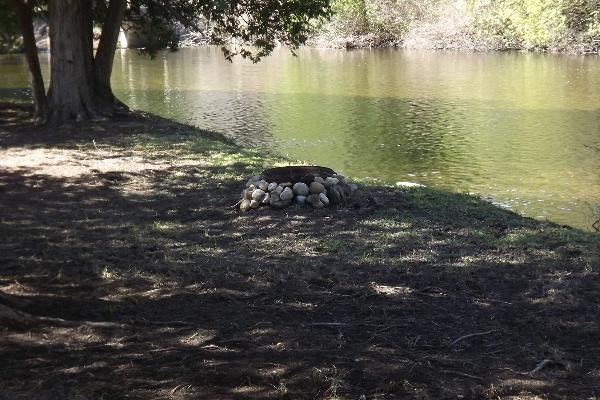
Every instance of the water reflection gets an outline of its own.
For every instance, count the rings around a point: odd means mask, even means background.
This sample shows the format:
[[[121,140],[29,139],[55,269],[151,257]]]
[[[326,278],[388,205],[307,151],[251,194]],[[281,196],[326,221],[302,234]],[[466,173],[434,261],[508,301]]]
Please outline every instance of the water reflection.
[[[224,60],[218,48],[208,47],[161,54],[153,61],[132,51],[120,51],[116,56],[113,83],[116,94],[130,106],[233,136],[241,143],[274,147],[290,157],[327,165],[358,177],[371,177],[387,182],[414,181],[451,190],[477,193],[517,212],[589,229],[592,205],[600,204],[600,153],[584,146],[600,146],[600,60],[596,57],[577,57],[511,53],[483,54],[407,51],[351,51],[303,49],[297,58],[282,50],[257,65],[240,59],[231,64]],[[17,91],[26,85],[26,73],[18,65],[22,58],[0,58],[4,78],[0,89]]]

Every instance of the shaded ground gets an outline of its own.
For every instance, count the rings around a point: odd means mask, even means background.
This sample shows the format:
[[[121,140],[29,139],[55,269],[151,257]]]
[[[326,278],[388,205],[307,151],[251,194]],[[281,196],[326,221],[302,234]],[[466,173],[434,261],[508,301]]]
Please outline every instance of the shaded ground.
[[[247,176],[274,164],[272,160],[207,137],[205,132],[152,117],[134,117],[115,122],[35,131],[23,123],[28,109],[2,107],[0,117],[0,291],[25,304],[20,310],[45,318],[32,325],[4,327],[0,334],[0,399],[91,399],[114,398],[155,399],[381,399],[404,398],[427,399],[593,399],[600,393],[600,279],[600,236],[525,219],[472,197],[424,189],[402,190],[383,187],[363,188],[355,209],[314,211],[298,208],[241,214],[232,208]]]

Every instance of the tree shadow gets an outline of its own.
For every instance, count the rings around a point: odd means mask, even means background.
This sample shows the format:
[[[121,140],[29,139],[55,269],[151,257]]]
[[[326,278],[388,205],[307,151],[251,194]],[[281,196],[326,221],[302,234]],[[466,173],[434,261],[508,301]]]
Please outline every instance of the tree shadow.
[[[186,160],[175,145],[170,162],[139,169],[88,170],[71,176],[40,174],[38,169],[4,169],[0,177],[0,290],[30,302],[23,310],[35,315],[73,321],[73,327],[45,322],[33,327],[5,329],[0,337],[0,356],[10,367],[0,369],[1,399],[112,398],[330,399],[335,398],[488,398],[509,397],[585,398],[599,390],[598,357],[600,338],[598,315],[600,242],[597,235],[523,218],[475,198],[429,189],[402,190],[378,186],[362,188],[352,208],[315,211],[297,206],[281,211],[262,209],[245,215],[230,207],[239,197],[244,175],[254,172],[253,164],[233,159],[220,164],[204,160],[223,146],[198,144],[199,158]],[[133,136],[114,137],[119,157],[126,148],[135,153],[135,135],[143,135],[142,126]],[[540,371],[528,375],[544,359],[549,360]],[[158,150],[147,157],[162,157]]]

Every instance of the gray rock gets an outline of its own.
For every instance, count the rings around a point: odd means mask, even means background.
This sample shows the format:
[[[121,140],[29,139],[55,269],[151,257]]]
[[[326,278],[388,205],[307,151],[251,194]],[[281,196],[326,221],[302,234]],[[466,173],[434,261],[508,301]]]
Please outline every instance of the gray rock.
[[[325,179],[319,176],[317,176],[314,178],[314,182],[321,183],[319,184],[324,184],[325,180]]]
[[[291,187],[292,185],[292,183],[290,182],[284,182],[279,184],[281,185],[279,186],[286,187]]]
[[[312,194],[317,194],[323,192],[327,191],[326,190],[325,186],[322,184],[317,182],[313,182],[310,184],[309,191]]]
[[[333,184],[334,185],[338,184],[341,181],[337,178],[333,177],[332,176],[331,181]]]
[[[306,198],[306,202],[310,204],[312,206],[316,208],[323,208],[324,206],[325,205],[321,202],[319,194],[311,194]]]
[[[282,192],[280,195],[280,199],[283,201],[285,201],[293,199],[294,195],[293,190],[288,187],[286,187]]]
[[[426,186],[415,182],[400,181],[402,182],[396,182],[396,186],[401,187],[411,188],[418,187],[424,187]]]
[[[325,205],[321,202],[320,201],[315,203],[312,206],[317,209],[321,209],[325,207]]]
[[[262,190],[261,189],[257,189],[252,192],[252,199],[258,201],[258,202],[262,201],[266,193]]]
[[[258,184],[258,188],[264,191],[267,191],[268,189],[268,182],[264,181],[266,180],[261,180]]]
[[[338,185],[334,185],[327,190],[327,195],[329,199],[331,204],[336,205],[341,203],[342,201],[342,197],[339,191]]]
[[[351,194],[353,194],[358,188],[359,187],[355,184],[350,184],[349,186]]]
[[[258,186],[259,181],[260,183],[261,177],[259,176],[253,176],[247,181],[246,186],[246,187],[250,187],[252,185]]]
[[[336,178],[341,182],[343,183],[347,183],[347,179],[344,175],[338,174],[336,174],[335,177]]]
[[[249,191],[253,191],[257,189],[257,186],[253,184],[251,184],[248,188]]]
[[[299,182],[293,185],[293,191],[296,195],[303,196],[307,196],[309,193],[309,188],[306,184],[302,182]]]
[[[244,199],[240,204],[240,210],[244,212],[246,212],[250,210],[251,209],[250,200],[246,199]]]
[[[267,188],[270,193],[272,191],[279,185],[275,182],[273,182],[268,184],[268,188]]]
[[[303,195],[297,195],[295,198],[297,204],[305,204],[306,202],[307,197]]]
[[[270,200],[270,194],[268,193],[266,193],[261,202],[263,204],[269,204]]]
[[[277,186],[275,189],[275,193],[276,191],[279,195],[283,192],[284,188],[281,186]]]
[[[252,196],[253,190],[252,190],[249,189],[245,190],[244,194],[244,198],[248,200],[252,200]]]
[[[320,201],[326,206],[329,205],[329,201],[330,202],[328,198],[325,194],[326,193],[320,193],[319,196]]]
[[[256,200],[251,200],[250,203],[250,207],[254,209],[258,208],[260,206],[260,202]]]

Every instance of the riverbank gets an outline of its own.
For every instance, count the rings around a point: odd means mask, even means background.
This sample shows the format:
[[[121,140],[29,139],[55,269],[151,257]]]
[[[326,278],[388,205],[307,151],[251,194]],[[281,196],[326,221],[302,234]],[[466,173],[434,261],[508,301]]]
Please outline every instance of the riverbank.
[[[521,217],[478,199],[424,188],[403,189],[363,184],[355,206],[347,210],[292,208],[280,212],[268,209],[242,214],[233,208],[246,177],[283,161],[276,155],[239,148],[218,135],[149,115],[135,114],[113,122],[71,125],[57,129],[38,129],[26,123],[28,107],[0,107],[0,234],[0,290],[22,304],[21,310],[35,316],[26,325],[5,327],[0,338],[0,357],[11,364],[0,371],[0,385],[4,398],[95,398],[99,397],[265,399],[446,398],[586,398],[599,391],[600,379],[597,361],[600,339],[597,298],[600,294],[600,236]]]
[[[407,2],[380,0],[333,0],[334,13],[332,19],[318,27],[314,37],[308,42],[313,46],[343,48],[367,48],[388,47],[414,49],[467,51],[506,51],[511,50],[577,54],[598,54],[600,50],[600,20],[594,3],[586,0],[578,2],[547,2],[538,0],[512,1],[419,0]]]

